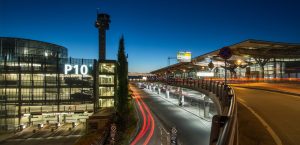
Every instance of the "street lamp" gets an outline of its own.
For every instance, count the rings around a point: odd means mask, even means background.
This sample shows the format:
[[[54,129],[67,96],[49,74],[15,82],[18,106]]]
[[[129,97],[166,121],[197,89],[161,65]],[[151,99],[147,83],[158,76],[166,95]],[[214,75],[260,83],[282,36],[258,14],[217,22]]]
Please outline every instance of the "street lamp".
[[[242,62],[239,58],[237,61],[237,65],[240,66]]]
[[[239,76],[241,79],[241,68],[242,60],[238,59],[236,63],[239,68]]]

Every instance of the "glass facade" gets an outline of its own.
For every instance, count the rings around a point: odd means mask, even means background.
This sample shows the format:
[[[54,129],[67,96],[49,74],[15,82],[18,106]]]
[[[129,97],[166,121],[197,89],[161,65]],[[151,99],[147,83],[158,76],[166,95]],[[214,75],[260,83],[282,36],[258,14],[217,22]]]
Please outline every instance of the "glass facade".
[[[270,59],[264,66],[264,70],[263,68],[264,74],[264,78],[266,79],[281,78],[300,78],[300,67],[299,69],[300,63],[300,59],[282,58],[280,59]],[[249,59],[248,63],[249,62],[251,62],[251,64],[244,67],[237,66],[234,70],[236,74],[236,76],[231,76],[230,71],[227,71],[227,75],[230,77],[235,78],[251,78],[253,79],[262,77],[262,69],[260,65],[253,59]],[[218,70],[217,72],[213,72],[215,73],[214,77],[219,78],[224,78],[225,71],[223,67],[220,66],[224,66],[224,64],[220,65],[215,65]]]
[[[117,82],[116,77],[116,65],[115,61],[107,61],[99,63],[93,59],[83,59],[67,58],[67,49],[60,46],[48,43],[31,40],[14,38],[6,38],[0,37],[0,126],[0,130],[9,130],[16,129],[19,125],[23,124],[27,125],[47,121],[46,116],[52,115],[56,121],[65,121],[69,119],[65,114],[83,113],[92,113],[102,107],[113,107]]]
[[[1,37],[0,38],[0,56],[5,56],[9,59],[18,56],[25,56],[23,55],[30,56],[37,56],[56,57],[57,57],[57,54],[59,58],[65,58],[68,56],[66,48],[61,46],[49,43],[38,41],[26,39],[19,38]]]
[[[102,107],[113,107],[114,105],[114,99],[116,95],[116,86],[117,82],[116,77],[116,61],[110,60],[106,60],[104,61],[100,61],[99,64],[99,106]]]

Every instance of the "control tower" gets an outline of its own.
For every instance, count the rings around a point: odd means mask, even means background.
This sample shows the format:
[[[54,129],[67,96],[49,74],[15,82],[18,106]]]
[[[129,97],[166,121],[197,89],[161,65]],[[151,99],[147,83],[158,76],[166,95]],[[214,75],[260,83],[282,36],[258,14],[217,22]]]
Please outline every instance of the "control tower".
[[[106,58],[106,30],[108,30],[109,29],[110,17],[108,14],[102,13],[98,13],[97,15],[97,19],[95,23],[95,27],[98,28],[99,42],[99,59],[97,60],[105,60]]]

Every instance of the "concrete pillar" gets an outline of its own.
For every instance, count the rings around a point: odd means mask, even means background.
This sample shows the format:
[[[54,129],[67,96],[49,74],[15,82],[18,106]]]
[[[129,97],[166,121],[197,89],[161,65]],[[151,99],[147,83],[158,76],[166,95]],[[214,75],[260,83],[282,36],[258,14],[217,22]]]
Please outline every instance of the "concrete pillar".
[[[66,123],[66,114],[64,114],[63,117],[63,123]]]
[[[166,98],[169,98],[169,89],[166,89]]]
[[[184,96],[183,94],[181,98],[182,106],[184,106]]]
[[[178,97],[179,102],[179,106],[183,106],[184,104],[184,99],[183,92],[182,88],[178,88],[179,90],[179,99]]]
[[[32,116],[33,115],[29,115],[28,118],[29,122],[29,126],[31,126],[32,122],[31,120]]]
[[[58,113],[57,117],[57,121],[59,124],[60,120],[60,115]]]
[[[204,116],[205,118],[209,118],[209,97],[205,96],[204,99]]]
[[[276,66],[277,62],[276,64],[276,58],[273,58],[273,69],[274,73],[273,71],[274,75],[273,77],[276,79],[277,77],[277,64]]]

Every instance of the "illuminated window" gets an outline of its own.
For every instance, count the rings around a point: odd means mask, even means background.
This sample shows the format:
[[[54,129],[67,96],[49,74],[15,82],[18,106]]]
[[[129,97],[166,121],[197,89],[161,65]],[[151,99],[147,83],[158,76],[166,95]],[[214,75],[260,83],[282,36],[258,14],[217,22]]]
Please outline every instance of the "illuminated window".
[[[114,84],[114,75],[99,75],[99,83],[102,84]]]
[[[114,105],[114,99],[99,99],[99,106],[102,107],[113,107]]]
[[[115,64],[113,63],[101,63],[100,66],[100,73],[114,73],[115,71]]]
[[[102,96],[114,96],[114,87],[99,87],[99,95]]]

